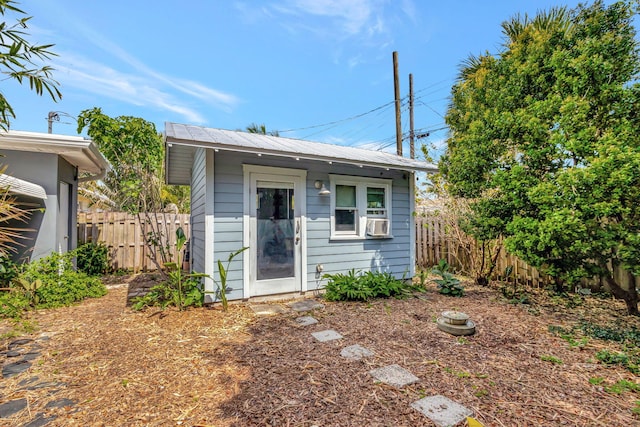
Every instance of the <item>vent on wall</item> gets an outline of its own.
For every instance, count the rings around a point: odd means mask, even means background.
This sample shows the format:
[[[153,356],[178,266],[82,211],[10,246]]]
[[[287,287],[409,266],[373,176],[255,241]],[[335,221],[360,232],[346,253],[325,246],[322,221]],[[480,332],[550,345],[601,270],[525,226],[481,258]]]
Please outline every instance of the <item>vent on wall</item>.
[[[367,231],[367,235],[376,237],[387,236],[389,235],[389,219],[367,219],[367,225],[366,229]]]

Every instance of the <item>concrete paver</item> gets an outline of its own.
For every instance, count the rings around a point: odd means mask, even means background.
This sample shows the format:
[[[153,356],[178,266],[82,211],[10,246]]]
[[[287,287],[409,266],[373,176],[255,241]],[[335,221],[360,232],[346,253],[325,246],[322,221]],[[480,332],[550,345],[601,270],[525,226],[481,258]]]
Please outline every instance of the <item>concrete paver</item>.
[[[399,388],[419,381],[419,378],[412,374],[412,373],[396,364],[393,364],[369,371],[369,372],[376,380],[393,386]]]
[[[303,326],[307,326],[315,324],[319,323],[318,322],[318,320],[311,316],[303,316],[295,319],[295,320],[299,325]]]
[[[359,360],[365,357],[369,357],[374,356],[374,352],[362,346],[356,344],[344,348],[341,352],[341,356],[348,359],[353,360]]]
[[[326,331],[315,332],[311,334],[315,339],[321,342],[325,342],[334,340],[341,339],[344,337],[334,330],[324,330]]]
[[[422,413],[432,421],[439,427],[451,427],[465,420],[469,416],[473,416],[473,411],[454,401],[442,395],[434,395],[419,400],[411,404],[412,407]]]

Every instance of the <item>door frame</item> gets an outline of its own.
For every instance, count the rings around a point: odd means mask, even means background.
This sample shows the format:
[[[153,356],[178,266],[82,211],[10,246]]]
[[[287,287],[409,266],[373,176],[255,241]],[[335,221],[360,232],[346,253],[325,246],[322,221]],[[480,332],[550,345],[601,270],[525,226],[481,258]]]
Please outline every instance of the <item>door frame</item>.
[[[299,208],[300,222],[300,234],[299,267],[300,276],[294,292],[307,292],[307,252],[306,229],[306,183],[307,171],[302,169],[295,169],[243,164],[243,247],[250,247],[251,243],[250,228],[251,222],[251,184],[255,175],[267,176],[274,181],[294,181],[294,195],[295,205]],[[251,277],[252,265],[255,261],[252,256],[254,252],[250,248],[243,256],[243,299],[251,298],[253,289],[251,289],[254,278]]]

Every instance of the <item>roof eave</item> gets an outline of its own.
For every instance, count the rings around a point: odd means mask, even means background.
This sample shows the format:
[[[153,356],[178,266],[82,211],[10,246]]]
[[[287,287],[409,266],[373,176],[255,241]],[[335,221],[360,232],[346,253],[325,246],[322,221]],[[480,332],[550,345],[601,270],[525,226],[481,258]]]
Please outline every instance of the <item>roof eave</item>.
[[[280,151],[261,148],[242,147],[238,146],[219,143],[193,141],[167,136],[165,140],[167,146],[174,144],[196,148],[212,148],[216,150],[239,152],[260,155],[266,155],[316,161],[323,161],[329,163],[336,163],[349,164],[361,167],[372,167],[390,170],[397,170],[409,172],[416,172],[437,173],[437,167],[429,165],[424,166],[418,162],[412,164],[402,165],[380,162],[370,162],[353,159],[347,159],[328,156],[310,155],[306,154],[290,153]],[[414,162],[411,158],[405,160]],[[167,167],[169,165],[167,156]]]

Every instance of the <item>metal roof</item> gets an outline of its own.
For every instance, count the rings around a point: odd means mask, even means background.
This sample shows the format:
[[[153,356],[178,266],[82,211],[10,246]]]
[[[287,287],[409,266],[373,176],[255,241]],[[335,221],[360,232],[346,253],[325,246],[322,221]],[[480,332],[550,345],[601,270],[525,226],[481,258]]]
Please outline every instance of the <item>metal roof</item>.
[[[222,150],[288,157],[302,159],[351,164],[361,166],[377,167],[408,171],[428,172],[433,173],[437,171],[437,166],[429,163],[407,158],[390,153],[346,146],[342,146],[296,139],[257,134],[240,131],[234,131],[182,124],[165,122],[165,139],[169,153],[167,158],[169,174],[171,167],[171,149],[174,144],[184,146],[211,148]]]
[[[102,155],[93,141],[80,136],[71,136],[55,134],[42,133],[18,131],[12,130],[0,133],[0,149],[33,152],[51,153],[59,155],[73,165],[78,167],[80,173],[85,172],[91,174],[100,174],[110,169],[110,165],[107,159]]]
[[[25,180],[20,179],[4,174],[0,174],[0,188],[9,190],[7,191],[12,194],[23,195],[40,199],[47,199],[46,192],[42,186]]]

